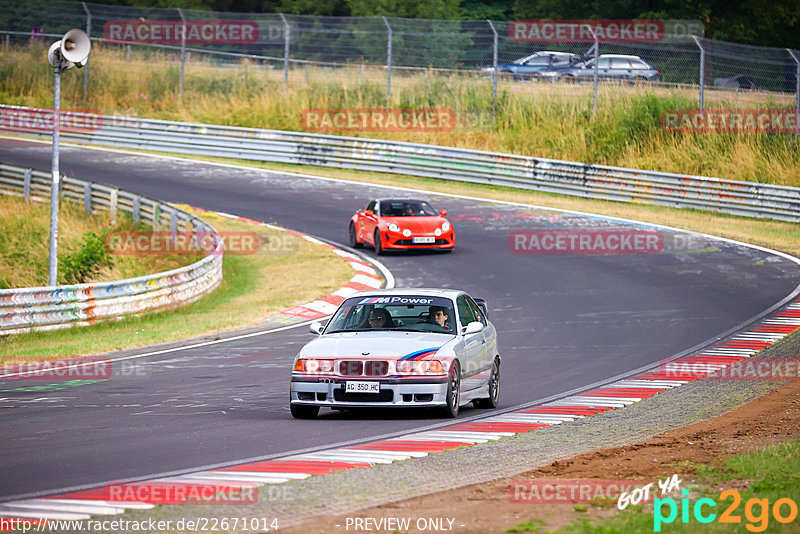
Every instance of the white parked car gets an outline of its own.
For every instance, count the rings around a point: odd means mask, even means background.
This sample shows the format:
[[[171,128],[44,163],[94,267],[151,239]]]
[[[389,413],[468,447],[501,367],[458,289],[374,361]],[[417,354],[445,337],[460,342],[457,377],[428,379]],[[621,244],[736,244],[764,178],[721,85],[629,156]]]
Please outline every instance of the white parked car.
[[[461,406],[471,401],[476,407],[495,408],[498,403],[500,368],[496,329],[488,319],[485,301],[474,299],[462,291],[442,289],[391,289],[360,292],[345,300],[324,328],[320,323],[312,323],[310,330],[319,336],[304,346],[294,360],[290,389],[290,408],[294,418],[315,418],[321,407],[340,409],[372,407],[439,407],[443,415],[456,418]]]

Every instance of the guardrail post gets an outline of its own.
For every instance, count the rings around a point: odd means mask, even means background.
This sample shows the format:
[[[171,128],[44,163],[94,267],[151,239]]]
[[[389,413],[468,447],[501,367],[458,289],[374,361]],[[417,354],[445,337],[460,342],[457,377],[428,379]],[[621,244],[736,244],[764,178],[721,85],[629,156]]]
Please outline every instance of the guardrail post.
[[[6,34],[5,37],[5,51],[8,52],[9,52],[10,46],[10,34]]]
[[[31,182],[32,170],[29,168],[24,171],[24,182],[23,187],[24,199],[29,202],[31,201]]]
[[[141,218],[141,197],[137,195],[133,199],[132,214],[134,225],[139,225]]]
[[[127,45],[126,46],[126,62],[130,63],[131,61],[131,45],[129,44]]]
[[[393,31],[386,17],[382,16],[383,20],[388,30],[387,47],[387,80],[386,97],[387,107],[390,107],[391,99],[391,83],[392,61],[392,51]]]
[[[179,98],[182,98],[182,96],[184,85],[185,58],[186,56],[186,32],[187,34],[186,20],[182,12],[182,8],[176,8],[181,18],[182,22],[181,49],[181,63],[179,85]]]
[[[159,202],[153,202],[153,214],[152,227],[153,231],[158,231],[160,226],[161,206]]]
[[[704,109],[704,96],[705,74],[705,52],[704,48],[696,35],[691,36],[700,50],[700,62],[699,85],[699,109],[702,110]]]
[[[487,19],[487,21],[493,33],[493,74],[492,79],[493,111],[495,110],[497,102],[498,69],[498,46],[499,36],[491,20]]]
[[[284,88],[287,89],[288,87],[289,65],[290,41],[290,27],[288,23],[284,14],[280,12],[280,16],[284,26]]]
[[[89,72],[89,60],[87,56],[86,64],[84,66],[84,77],[83,98],[86,99],[88,94]],[[88,8],[85,2],[81,2],[82,5],[87,17],[86,29],[86,33],[91,39],[91,13]]]
[[[118,205],[118,195],[119,191],[116,187],[111,190],[109,201],[110,207],[110,224],[114,227],[116,224],[116,220]]]
[[[92,214],[92,183],[87,181],[84,185],[84,208],[86,213],[90,215]]]
[[[787,48],[787,52],[791,55],[795,63],[795,72],[794,70],[795,78],[795,139],[797,139],[800,132],[800,60],[796,54],[792,50]]]

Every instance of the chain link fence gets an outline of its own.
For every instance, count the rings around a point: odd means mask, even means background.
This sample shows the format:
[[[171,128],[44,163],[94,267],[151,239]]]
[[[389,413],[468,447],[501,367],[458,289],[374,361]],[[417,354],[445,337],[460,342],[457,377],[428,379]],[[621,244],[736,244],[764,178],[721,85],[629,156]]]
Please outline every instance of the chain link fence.
[[[362,80],[366,69],[385,73],[387,108],[391,102],[392,76],[410,71],[452,73],[474,77],[477,82],[489,84],[496,98],[498,85],[539,80],[534,59],[529,66],[523,59],[538,51],[560,52],[577,55],[576,60],[590,60],[599,55],[598,75],[585,80],[597,84],[632,80],[614,71],[610,54],[635,56],[643,60],[658,73],[647,82],[672,87],[696,87],[702,109],[705,89],[732,91],[764,91],[794,95],[795,107],[800,110],[800,85],[797,74],[800,63],[800,51],[735,44],[702,38],[702,24],[696,21],[649,21],[660,28],[656,38],[645,32],[643,39],[610,31],[618,21],[559,21],[549,27],[547,22],[429,20],[382,17],[322,17],[281,14],[228,13],[181,9],[131,7],[72,2],[36,0],[16,5],[0,13],[0,31],[5,47],[25,41],[57,38],[70,28],[83,28],[93,40],[141,49],[156,50],[180,67],[179,94],[183,89],[185,67],[193,53],[222,66],[234,66],[246,57],[265,68],[282,69],[284,85],[288,87],[294,73],[312,66],[323,69],[360,68]],[[584,29],[591,26],[599,31],[597,49]],[[90,82],[89,68],[84,75],[86,91]]]

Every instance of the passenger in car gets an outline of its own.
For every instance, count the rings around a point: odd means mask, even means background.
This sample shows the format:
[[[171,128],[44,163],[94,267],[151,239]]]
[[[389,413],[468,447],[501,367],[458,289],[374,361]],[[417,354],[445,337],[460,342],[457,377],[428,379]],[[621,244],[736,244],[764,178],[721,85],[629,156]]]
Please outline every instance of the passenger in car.
[[[368,323],[370,328],[389,328],[394,326],[390,313],[384,308],[373,308],[368,315]]]

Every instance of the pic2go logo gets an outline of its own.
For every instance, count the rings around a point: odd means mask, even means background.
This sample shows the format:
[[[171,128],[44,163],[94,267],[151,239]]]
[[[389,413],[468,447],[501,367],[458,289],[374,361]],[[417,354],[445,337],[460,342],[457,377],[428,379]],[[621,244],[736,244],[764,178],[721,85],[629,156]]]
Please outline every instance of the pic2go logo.
[[[769,499],[750,498],[745,504],[743,511],[748,522],[745,526],[749,532],[762,532],[768,528],[770,513],[779,523],[788,524],[795,520],[798,515],[798,507],[794,500],[787,498],[782,498],[775,501],[770,509]],[[690,509],[695,521],[705,524],[713,522],[718,516],[710,510],[717,507],[717,502],[710,498],[701,498],[692,506],[687,498],[688,490],[683,489],[680,508],[681,522],[685,524],[690,522]],[[678,505],[674,499],[670,498],[659,499],[657,497],[654,501],[654,518],[653,522],[654,532],[661,532],[663,524],[673,523],[677,519],[678,511]],[[741,503],[741,495],[737,490],[729,489],[720,493],[720,500],[725,501],[731,498],[732,502],[719,517],[718,523],[740,524],[743,518],[735,512]],[[669,512],[665,517],[665,505]]]

